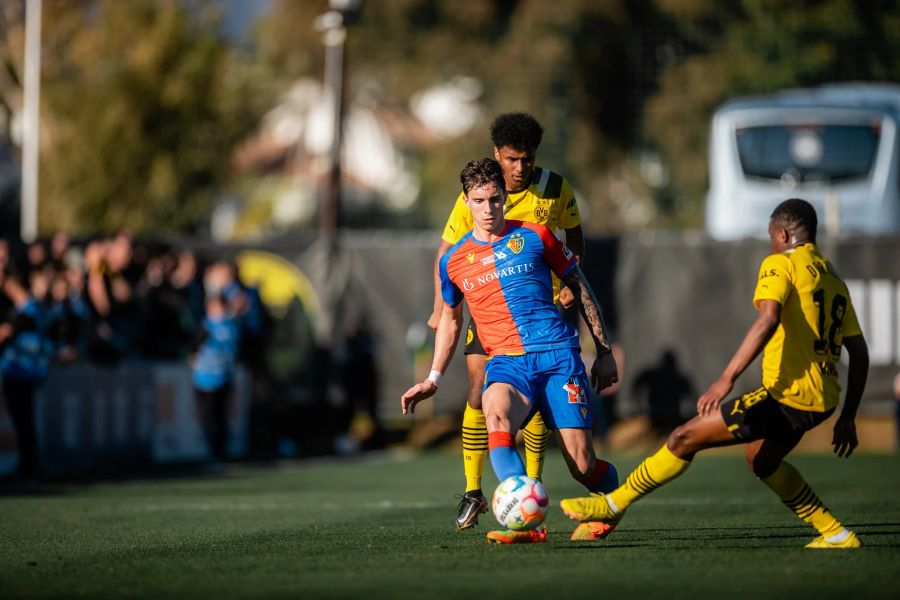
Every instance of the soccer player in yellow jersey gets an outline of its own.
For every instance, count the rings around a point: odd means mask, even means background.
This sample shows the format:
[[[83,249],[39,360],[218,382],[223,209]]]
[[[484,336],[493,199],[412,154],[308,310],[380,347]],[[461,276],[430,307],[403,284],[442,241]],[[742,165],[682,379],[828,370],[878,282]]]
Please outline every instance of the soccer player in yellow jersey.
[[[490,128],[495,160],[499,162],[503,171],[507,196],[504,215],[506,219],[527,221],[544,225],[555,231],[564,230],[566,244],[580,263],[584,253],[584,240],[577,203],[570,184],[555,172],[535,166],[535,154],[542,140],[543,129],[531,115],[524,113],[506,113],[496,116]],[[474,322],[470,318],[466,332],[465,351],[468,381],[467,403],[463,417],[462,436],[466,490],[460,500],[456,522],[457,529],[466,529],[476,524],[478,516],[487,510],[487,500],[481,490],[481,480],[488,449],[488,437],[481,399],[487,354],[479,341]],[[430,329],[436,330],[444,303],[441,295],[438,265],[441,256],[474,227],[471,212],[465,203],[465,194],[460,193],[445,226],[435,262],[435,298],[433,312],[428,322]],[[526,464],[528,476],[541,478],[544,453],[549,443],[549,434],[540,414],[524,426]],[[575,303],[571,293],[554,278],[555,300],[567,308]],[[578,536],[591,536],[594,528],[600,536],[606,534],[603,528],[581,527],[575,531]],[[610,478],[618,478],[612,472]]]
[[[869,364],[868,351],[846,286],[828,260],[821,255],[815,243],[817,220],[815,210],[806,200],[789,199],[778,205],[770,217],[769,230],[772,253],[762,261],[753,301],[759,314],[719,379],[697,400],[698,415],[672,432],[663,448],[637,466],[622,486],[609,493],[561,501],[564,512],[573,519],[616,525],[632,503],[685,472],[697,452],[709,447],[746,443],[745,457],[754,474],[771,489],[792,512],[817,529],[820,535],[805,547],[817,549],[858,548],[861,544],[856,535],[837,520],[791,464],[783,460],[807,431],[828,419],[839,403],[840,387],[836,365],[844,347],[849,355],[848,381],[843,408],[835,423],[832,444],[838,457],[849,457],[858,444],[854,418],[865,387]],[[748,367],[763,350],[762,388],[723,402],[730,393],[737,377]]]

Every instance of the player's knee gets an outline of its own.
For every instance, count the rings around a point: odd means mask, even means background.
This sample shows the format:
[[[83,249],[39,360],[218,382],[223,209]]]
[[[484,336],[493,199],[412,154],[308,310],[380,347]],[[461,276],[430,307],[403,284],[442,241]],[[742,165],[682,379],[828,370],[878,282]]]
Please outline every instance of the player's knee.
[[[479,378],[474,378],[470,376],[468,381],[467,398],[467,404],[474,409],[483,410],[482,398],[483,386],[484,381],[483,376]]]
[[[679,458],[688,459],[699,449],[695,440],[695,432],[688,422],[672,431],[667,440],[667,446],[672,453]]]
[[[762,479],[770,477],[777,469],[781,462],[781,459],[775,460],[760,453],[751,454],[747,452],[745,459],[747,466],[757,478]]]
[[[509,415],[502,411],[492,410],[485,410],[485,418],[486,426],[488,431],[502,431],[513,432],[514,430],[509,419]]]
[[[502,416],[486,416],[486,427],[489,432],[495,432],[499,431],[504,432],[513,432],[513,428],[508,417]]]

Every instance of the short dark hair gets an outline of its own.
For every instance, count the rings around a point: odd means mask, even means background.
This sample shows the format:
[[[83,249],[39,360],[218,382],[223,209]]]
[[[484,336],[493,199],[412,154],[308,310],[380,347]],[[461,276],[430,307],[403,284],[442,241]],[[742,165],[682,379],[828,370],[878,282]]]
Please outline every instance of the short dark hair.
[[[796,198],[792,198],[782,202],[776,207],[771,215],[770,220],[774,223],[779,223],[792,232],[802,230],[804,231],[808,240],[815,243],[817,228],[817,216],[814,207],[808,202],[802,199]]]
[[[498,149],[508,147],[518,151],[535,152],[539,146],[542,140],[543,129],[536,119],[529,114],[521,112],[499,114],[493,121],[490,128],[491,136],[494,147]]]
[[[505,184],[502,169],[497,161],[492,158],[482,158],[484,159],[470,161],[460,172],[460,180],[465,194],[468,194],[471,189],[487,185],[491,183],[495,183],[499,191],[505,190]]]

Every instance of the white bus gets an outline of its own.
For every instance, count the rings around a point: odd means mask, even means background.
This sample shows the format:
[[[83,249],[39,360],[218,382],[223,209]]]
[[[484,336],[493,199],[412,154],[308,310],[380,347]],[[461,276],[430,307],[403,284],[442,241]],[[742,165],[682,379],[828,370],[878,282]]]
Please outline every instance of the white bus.
[[[765,237],[769,215],[780,201],[793,197],[803,198],[814,205],[819,216],[820,232],[827,235],[868,234],[880,235],[900,233],[900,142],[897,135],[900,118],[900,85],[886,84],[847,83],[826,85],[815,88],[783,91],[774,95],[736,99],[720,106],[713,116],[710,143],[710,187],[706,200],[705,224],[707,233],[715,239],[730,240],[748,237]]]

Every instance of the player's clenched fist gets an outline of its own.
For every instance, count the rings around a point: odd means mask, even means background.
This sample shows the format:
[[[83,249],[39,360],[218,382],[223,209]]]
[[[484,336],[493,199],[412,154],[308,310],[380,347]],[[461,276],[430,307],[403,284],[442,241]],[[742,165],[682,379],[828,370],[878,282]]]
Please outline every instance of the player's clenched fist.
[[[591,381],[595,391],[599,392],[618,382],[618,377],[617,366],[613,356],[612,352],[607,352],[602,355],[597,357],[594,362],[591,369]]]

